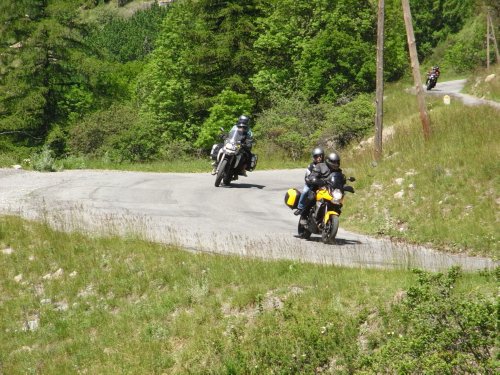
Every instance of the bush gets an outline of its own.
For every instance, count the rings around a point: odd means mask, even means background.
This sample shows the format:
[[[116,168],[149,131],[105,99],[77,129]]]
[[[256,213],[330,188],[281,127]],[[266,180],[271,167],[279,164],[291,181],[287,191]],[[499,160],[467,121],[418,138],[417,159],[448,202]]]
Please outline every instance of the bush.
[[[66,152],[66,148],[67,136],[63,131],[60,126],[56,125],[50,132],[47,137],[46,144],[50,150],[52,150],[55,156],[58,157],[63,156]]]
[[[239,94],[231,90],[223,90],[215,99],[215,103],[209,110],[210,115],[203,124],[198,138],[196,142],[196,146],[208,149],[217,141],[220,130],[221,127],[228,131],[235,123],[239,115],[251,113],[251,109],[255,103],[245,94]]]
[[[41,151],[36,153],[32,154],[31,159],[31,163],[34,170],[39,171],[43,171],[52,172],[57,170],[56,164],[56,160],[53,152],[46,144]]]
[[[459,268],[455,267],[449,270],[447,274],[432,274],[422,271],[415,271],[418,275],[418,284],[408,290],[402,302],[393,308],[393,317],[388,324],[386,337],[381,339],[386,343],[374,354],[366,358],[365,366],[377,373],[461,374],[466,373],[494,374],[494,367],[492,351],[495,344],[496,332],[496,308],[494,302],[476,295],[467,297],[455,293],[457,281],[461,274]]]
[[[273,99],[273,106],[261,114],[255,127],[255,138],[265,140],[273,143],[279,147],[286,155],[294,160],[300,159],[304,153],[308,153],[316,140],[311,137],[322,126],[324,119],[324,111],[321,105],[315,104],[311,104],[301,93],[293,93],[286,97],[284,96]]]
[[[108,151],[112,151],[118,140],[126,136],[131,128],[139,122],[139,116],[136,109],[131,106],[123,104],[112,105],[109,109],[99,111],[92,114],[83,120],[77,123],[70,129],[69,140],[70,150],[73,155],[85,155],[97,157],[104,155]]]
[[[447,45],[444,58],[447,65],[453,67],[456,72],[465,72],[473,70],[477,66],[483,64],[486,60],[486,55],[484,46],[484,36],[486,32],[484,24],[483,16],[479,16],[472,20],[457,34],[450,36],[447,41]]]
[[[373,127],[375,113],[375,109],[372,96],[367,94],[361,94],[353,100],[342,106],[333,106],[327,109],[326,118],[324,125],[317,136],[319,143],[333,143],[334,148],[340,148],[344,147],[354,140],[359,140],[369,133]]]
[[[352,141],[361,139],[370,132],[373,127],[375,111],[372,96],[367,94],[362,94],[342,105],[335,105],[328,103],[315,104],[309,102],[300,94],[294,94],[287,97],[281,97],[277,99],[272,107],[262,113],[255,128],[256,138],[265,140],[276,145],[289,157],[294,160],[298,160],[308,153],[313,146],[320,145],[327,147],[340,148],[344,147]]]

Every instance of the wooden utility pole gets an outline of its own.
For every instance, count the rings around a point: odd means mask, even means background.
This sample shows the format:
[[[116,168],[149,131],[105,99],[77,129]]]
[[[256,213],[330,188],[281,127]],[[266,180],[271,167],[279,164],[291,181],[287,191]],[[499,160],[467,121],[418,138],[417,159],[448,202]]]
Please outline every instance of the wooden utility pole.
[[[430,123],[430,119],[426,109],[424,94],[420,73],[420,69],[417,52],[410,8],[409,4],[409,0],[402,0],[403,10],[406,29],[409,50],[413,75],[416,89],[416,93],[423,129],[424,139],[429,140],[431,132]]]
[[[488,49],[488,65],[489,63],[489,39],[491,38],[492,41],[494,46],[496,58],[496,64],[500,63],[500,55],[498,45],[496,40],[495,31],[495,30],[491,16],[489,9],[487,13],[488,29],[488,35],[487,37],[488,41],[487,45]]]
[[[384,0],[379,0],[378,5],[377,39],[376,76],[376,108],[375,129],[374,158],[376,161],[380,160],[382,155],[383,111],[384,75],[384,62],[383,58],[384,40]]]
[[[487,31],[486,35],[487,49],[486,53],[487,65],[487,70],[489,70],[490,66],[490,23],[489,10],[487,10],[486,18],[487,20]]]

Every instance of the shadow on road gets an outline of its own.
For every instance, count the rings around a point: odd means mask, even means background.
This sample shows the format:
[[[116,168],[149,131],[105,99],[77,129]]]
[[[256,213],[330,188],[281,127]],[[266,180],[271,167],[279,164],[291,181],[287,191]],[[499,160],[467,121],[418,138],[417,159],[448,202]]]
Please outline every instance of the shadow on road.
[[[351,240],[339,238],[336,238],[334,243],[328,245],[338,246],[353,245],[359,244],[362,244],[362,242],[357,240]],[[313,242],[322,242],[321,237],[311,237],[305,241]],[[294,236],[296,238],[300,238],[299,234]]]
[[[339,238],[336,238],[336,245],[351,245],[362,244],[362,242],[357,240],[351,240]]]
[[[252,184],[244,183],[239,183],[235,184],[232,184],[228,186],[222,186],[220,187],[229,188],[255,188],[262,189],[266,187],[265,185]]]

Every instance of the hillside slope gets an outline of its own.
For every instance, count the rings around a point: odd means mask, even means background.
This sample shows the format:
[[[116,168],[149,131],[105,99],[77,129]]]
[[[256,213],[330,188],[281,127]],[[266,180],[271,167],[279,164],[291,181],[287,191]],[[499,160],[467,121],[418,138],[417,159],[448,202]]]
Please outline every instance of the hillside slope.
[[[498,162],[500,154],[500,130],[498,123],[500,112],[497,108],[486,105],[465,106],[458,100],[452,100],[451,105],[445,105],[437,93],[426,97],[431,120],[432,136],[428,143],[423,140],[422,127],[418,114],[415,96],[402,90],[403,85],[389,88],[385,104],[386,126],[391,126],[393,134],[384,144],[384,158],[377,165],[372,162],[371,148],[353,149],[346,158],[344,166],[348,172],[358,176],[358,193],[346,207],[349,228],[413,242],[432,244],[448,251],[481,254],[499,258],[499,242],[497,225],[499,218],[499,189]]]

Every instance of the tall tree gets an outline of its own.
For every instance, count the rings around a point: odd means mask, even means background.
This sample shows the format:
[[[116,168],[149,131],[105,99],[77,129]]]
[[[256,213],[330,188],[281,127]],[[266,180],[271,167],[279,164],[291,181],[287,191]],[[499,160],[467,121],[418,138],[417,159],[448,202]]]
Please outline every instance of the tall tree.
[[[429,55],[437,43],[445,39],[448,34],[458,32],[471,14],[475,5],[475,0],[411,0],[410,4],[414,21],[415,37],[418,42],[417,46],[419,58],[422,59]]]
[[[81,79],[76,72],[77,61],[72,61],[71,49],[81,43],[80,33],[73,22],[76,10],[74,1],[65,3],[45,1],[23,1],[22,12],[13,10],[10,6],[17,1],[5,0],[4,6],[9,9],[10,24],[6,28],[6,33],[12,38],[19,38],[16,44],[4,49],[3,73],[0,77],[0,130],[18,132],[18,140],[23,140],[30,144],[42,142],[55,124],[63,121],[68,114],[60,108],[60,103],[65,99],[65,95],[73,85],[78,85]]]
[[[228,89],[241,94],[251,92],[249,77],[253,72],[252,49],[254,34],[254,21],[259,12],[258,1],[254,0],[236,1],[205,0],[195,1],[188,0],[178,4],[174,3],[167,14],[162,31],[157,41],[157,47],[139,80],[139,97],[142,103],[145,116],[153,115],[153,120],[166,142],[170,140],[189,139],[198,132],[202,123],[207,116],[218,95],[224,90]]]
[[[325,97],[334,99],[345,93],[367,90],[374,87],[375,61],[374,57],[376,28],[376,11],[371,1],[367,0],[356,1],[352,0],[342,0],[334,2],[323,0],[314,0],[306,2],[298,2],[291,0],[285,0],[279,2],[269,9],[271,13],[266,19],[261,20],[263,30],[255,44],[258,55],[259,71],[253,79],[256,89],[264,95],[284,85],[293,87],[305,93],[308,98],[317,101]]]

